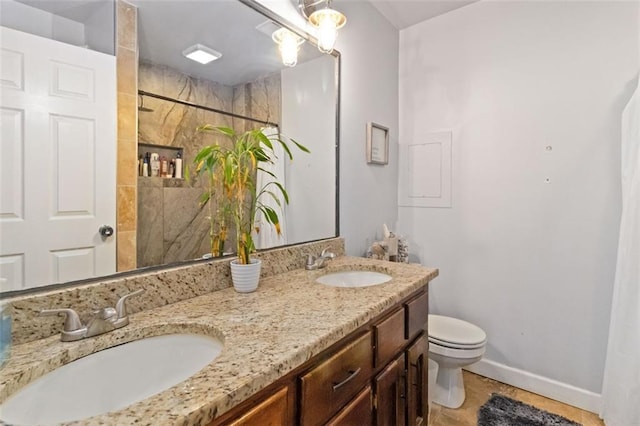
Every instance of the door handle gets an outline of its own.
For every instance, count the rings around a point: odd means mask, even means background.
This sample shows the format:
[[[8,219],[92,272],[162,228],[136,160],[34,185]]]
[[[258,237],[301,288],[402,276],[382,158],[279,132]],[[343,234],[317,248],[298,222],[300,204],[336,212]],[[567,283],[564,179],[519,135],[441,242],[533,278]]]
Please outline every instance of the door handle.
[[[103,225],[99,228],[99,232],[102,237],[105,238],[111,237],[114,233],[114,228],[109,225]]]

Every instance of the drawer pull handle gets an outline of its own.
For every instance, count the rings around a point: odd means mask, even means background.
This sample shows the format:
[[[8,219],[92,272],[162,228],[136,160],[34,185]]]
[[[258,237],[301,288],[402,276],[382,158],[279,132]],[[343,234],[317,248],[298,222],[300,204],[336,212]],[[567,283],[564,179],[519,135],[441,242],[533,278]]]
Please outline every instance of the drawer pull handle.
[[[359,368],[354,371],[352,370],[349,371],[349,376],[342,381],[338,383],[333,385],[333,391],[337,391],[338,389],[346,384],[353,379],[360,373],[361,369],[362,368]]]

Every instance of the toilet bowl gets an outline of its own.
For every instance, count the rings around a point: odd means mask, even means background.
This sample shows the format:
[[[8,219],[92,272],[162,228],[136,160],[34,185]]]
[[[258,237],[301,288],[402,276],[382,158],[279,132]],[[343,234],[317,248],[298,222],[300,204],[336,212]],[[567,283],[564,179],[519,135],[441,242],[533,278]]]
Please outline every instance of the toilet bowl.
[[[429,358],[438,364],[438,369],[433,398],[433,402],[449,408],[459,408],[465,400],[465,393],[462,372],[462,367],[472,364],[480,360],[485,352],[486,340],[486,334],[480,327],[459,319],[438,315],[429,315],[428,324]]]

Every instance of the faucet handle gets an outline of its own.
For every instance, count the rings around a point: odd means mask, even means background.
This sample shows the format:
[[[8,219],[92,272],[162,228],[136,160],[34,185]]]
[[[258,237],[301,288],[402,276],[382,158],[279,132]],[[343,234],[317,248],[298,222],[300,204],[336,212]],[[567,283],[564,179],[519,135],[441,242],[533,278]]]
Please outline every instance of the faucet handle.
[[[56,315],[61,313],[65,314],[64,332],[70,332],[80,330],[84,327],[77,313],[72,309],[53,309],[49,310],[43,310],[39,312],[39,316],[47,316]]]
[[[329,250],[325,248],[321,253],[321,255],[320,257],[327,259],[333,259],[336,257],[335,253],[328,251]]]
[[[140,289],[121,297],[117,302],[115,310],[117,315],[117,319],[121,319],[127,316],[126,305],[126,303],[127,299],[133,296],[140,294],[145,291],[144,289]]]

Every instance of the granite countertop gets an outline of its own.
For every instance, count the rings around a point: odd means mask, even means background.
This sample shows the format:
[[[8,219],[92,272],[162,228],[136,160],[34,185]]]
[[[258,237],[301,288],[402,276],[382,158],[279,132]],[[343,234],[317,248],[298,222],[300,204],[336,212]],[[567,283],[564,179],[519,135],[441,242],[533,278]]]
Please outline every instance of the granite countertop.
[[[0,401],[30,381],[64,364],[99,350],[145,337],[181,332],[189,332],[217,337],[224,342],[223,351],[215,360],[193,376],[173,387],[119,411],[82,420],[82,424],[171,424],[198,425],[207,423],[308,360],[416,290],[438,275],[438,270],[410,265],[343,256],[331,261],[326,268],[315,271],[297,270],[261,279],[258,290],[254,293],[240,294],[229,288],[165,306],[130,315],[130,325],[109,333],[76,342],[63,343],[55,336],[14,346],[8,362],[2,369],[0,384]],[[338,270],[359,270],[365,269],[386,273],[392,276],[392,280],[385,284],[363,288],[337,288],[313,283],[319,275]]]

